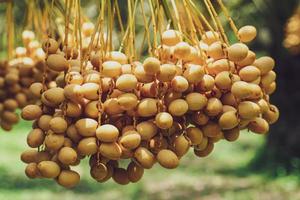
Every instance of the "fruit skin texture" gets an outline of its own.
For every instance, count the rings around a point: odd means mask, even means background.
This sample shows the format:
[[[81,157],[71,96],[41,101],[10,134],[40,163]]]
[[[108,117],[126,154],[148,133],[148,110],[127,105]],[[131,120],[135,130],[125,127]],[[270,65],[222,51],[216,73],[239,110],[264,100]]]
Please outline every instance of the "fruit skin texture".
[[[246,59],[247,53],[248,55],[248,50],[249,50],[247,46],[241,43],[237,43],[232,45],[228,48],[228,54],[229,60],[236,62],[243,60],[245,57]]]
[[[59,184],[64,187],[68,188],[72,188],[76,186],[79,183],[80,179],[80,175],[76,172],[72,170],[62,170],[57,179],[58,184]]]
[[[169,106],[168,109],[169,113],[174,116],[181,116],[185,114],[188,110],[188,105],[186,101],[182,99],[177,99],[173,101],[172,101]]]
[[[160,112],[162,113],[158,113],[155,118],[156,124],[159,128],[163,129],[167,129],[172,127],[173,122],[173,118],[169,113],[165,112]]]
[[[77,153],[73,148],[69,147],[64,147],[61,149],[60,150],[58,154],[58,160],[64,164],[69,165],[74,164],[76,162],[77,158]]]
[[[54,71],[60,72],[64,71],[68,69],[68,63],[67,61],[62,55],[58,54],[52,54],[50,55],[49,55],[46,61],[47,64],[50,69]]]
[[[22,109],[21,115],[24,120],[33,120],[38,118],[42,115],[42,111],[40,107],[36,105],[28,105]]]
[[[97,127],[98,126],[98,122],[96,120],[88,118],[84,118],[79,120],[75,123],[75,126],[79,134],[85,137],[95,136]]]
[[[275,66],[275,62],[273,58],[266,56],[264,56],[259,58],[254,61],[253,66],[257,67],[261,72],[261,75],[265,75],[266,74],[270,71],[273,70],[274,66]]]
[[[177,156],[173,151],[165,149],[164,149],[160,151],[159,152],[157,155],[157,159],[160,165],[168,169],[172,169],[176,168],[179,164],[179,160]]]
[[[159,72],[160,68],[160,60],[156,59],[158,58],[150,57],[149,57],[144,60],[143,65],[144,69],[147,74],[153,75]]]
[[[47,178],[56,178],[60,173],[60,167],[56,162],[52,161],[43,161],[39,163],[37,167],[38,167],[39,172],[40,172],[42,177]]]
[[[155,162],[155,158],[153,154],[146,148],[142,147],[138,147],[140,148],[137,148],[134,154],[134,156],[138,162],[143,168],[148,169],[152,168],[152,166],[153,166]]]
[[[248,26],[244,26],[239,29],[238,34],[241,41],[247,43],[247,42],[251,42],[254,38],[255,40],[256,34],[257,36],[257,31],[255,27],[254,26],[246,25]]]
[[[144,169],[140,166],[135,163],[136,162],[132,162],[128,165],[127,169],[128,177],[130,181],[130,182],[134,183],[139,181],[142,177],[144,173]]]
[[[122,138],[120,140],[120,144],[127,149],[133,149],[137,148],[140,144],[141,140],[141,136],[135,131],[132,131],[134,133],[131,133],[127,135],[122,136]],[[128,131],[128,132],[132,132],[130,131]],[[127,133],[126,131],[125,133]]]
[[[180,42],[181,40],[181,33],[175,30],[168,30],[164,32],[163,31],[162,38],[162,42],[164,45],[173,46]]]
[[[187,98],[185,98],[188,105],[189,110],[196,111],[203,109],[207,104],[207,98],[203,95],[199,93],[193,92],[195,93],[190,93],[185,97]]]
[[[109,124],[105,124],[101,126],[99,126],[96,130],[96,135],[99,140],[103,142],[113,142],[117,141],[119,134],[119,130],[114,126]]]

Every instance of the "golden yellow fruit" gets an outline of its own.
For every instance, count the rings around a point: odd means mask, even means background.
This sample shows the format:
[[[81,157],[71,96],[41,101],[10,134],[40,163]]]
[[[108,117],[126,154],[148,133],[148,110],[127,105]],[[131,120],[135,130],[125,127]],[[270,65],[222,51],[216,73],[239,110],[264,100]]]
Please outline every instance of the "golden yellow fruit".
[[[246,119],[252,119],[258,116],[261,112],[260,107],[256,103],[249,101],[244,101],[240,103],[239,102],[238,109],[238,113],[241,118]]]
[[[226,130],[232,129],[237,126],[238,126],[239,122],[239,119],[238,119],[236,111],[229,111],[224,113],[220,116],[219,121],[219,127],[220,125],[221,129]]]
[[[62,135],[55,134],[51,133],[53,134],[49,134],[45,137],[45,141],[44,142],[47,149],[51,150],[56,151],[62,147],[64,143],[64,136]]]
[[[257,67],[253,66],[247,66],[243,68],[239,71],[239,76],[242,78],[240,79],[247,82],[251,82],[255,80],[260,77],[260,71]]]
[[[65,71],[68,69],[69,65],[67,61],[62,55],[58,54],[53,54],[49,55],[46,61],[47,65],[49,68],[50,69],[54,71],[60,72]]]
[[[141,65],[139,65],[135,67],[133,71],[134,76],[135,75],[139,82],[145,83],[149,83],[153,81],[155,78],[155,76],[150,74],[147,74],[145,71],[143,66]],[[175,72],[173,73],[176,73],[176,69]]]
[[[155,118],[155,124],[161,129],[167,129],[171,128],[173,123],[173,119],[172,115],[168,114],[170,113],[165,112],[161,112],[157,114]]]
[[[52,116],[50,115],[43,115],[38,119],[38,123],[37,121],[39,128],[40,128],[44,131],[48,131],[50,128],[50,127],[49,123],[52,118]]]
[[[208,143],[205,149],[200,151],[201,150],[194,149],[194,154],[199,157],[205,157],[207,156],[213,151],[214,147],[214,143],[212,142],[208,142]]]
[[[192,93],[188,93],[190,94],[186,95],[185,99],[188,105],[189,110],[196,111],[202,110],[207,104],[207,100],[208,101],[205,95],[198,93],[194,92]]]
[[[124,111],[121,106],[122,105],[119,105],[117,98],[110,98],[105,101],[103,105],[105,113],[109,115],[113,115],[122,113]]]
[[[231,88],[231,92],[236,98],[241,99],[245,99],[251,96],[252,95],[252,91],[249,83],[242,81],[238,81],[234,83],[233,84]]]
[[[179,135],[181,136],[176,137],[174,141],[173,142],[173,149],[176,154],[179,158],[186,154],[188,151],[190,146],[190,142],[189,141],[184,135]]]
[[[72,170],[62,170],[58,177],[57,176],[57,180],[58,184],[64,187],[68,188],[72,188],[74,187],[79,183],[80,179],[80,175],[76,172]]]
[[[79,134],[85,137],[89,137],[94,136],[96,135],[96,131],[98,124],[99,123],[95,120],[90,118],[85,118],[78,120],[75,124],[75,126]]]
[[[191,47],[188,43],[184,42],[180,42],[176,44],[174,48],[174,56],[178,59],[180,59],[187,60],[189,56],[191,53]]]
[[[269,72],[265,74],[265,75],[261,77],[261,84],[263,88],[265,88],[269,86],[271,84],[276,80],[276,73],[273,71],[269,71]]]
[[[173,101],[177,99],[180,99],[182,97],[182,93],[175,92],[173,91],[169,91],[171,92],[167,92],[164,97],[164,104],[167,105],[168,105]]]
[[[220,134],[221,130],[221,128],[217,123],[210,121],[208,123],[203,126],[202,125],[202,129],[204,136],[209,137],[216,137]]]
[[[55,54],[57,51],[59,47],[59,45],[57,41],[51,38],[46,39],[42,44],[42,47],[44,52],[50,54]]]
[[[123,53],[119,51],[110,51],[112,52],[108,52],[105,57],[105,61],[114,61],[118,62],[123,65],[123,64],[127,64],[128,63],[128,59],[126,55]]]
[[[249,123],[248,126],[249,130],[255,133],[260,134],[266,134],[269,130],[269,125],[267,121],[265,119],[257,117],[258,118],[256,118]]]
[[[73,148],[69,147],[64,147],[60,149],[58,153],[58,160],[62,163],[66,165],[70,165],[74,164],[77,160],[77,153]]]
[[[125,74],[121,75],[117,80],[116,83],[116,87],[120,90],[125,92],[129,92],[135,90],[137,86],[137,82],[138,82],[136,77],[134,75],[130,74]]]
[[[51,129],[54,133],[61,134],[65,133],[65,130],[66,132],[68,126],[67,122],[64,118],[60,117],[54,117],[49,121],[49,125],[50,131]]]
[[[66,114],[67,117],[71,117],[75,118],[80,117],[82,113],[82,109],[80,104],[73,102],[72,103],[71,101],[67,103]]]
[[[223,53],[226,51],[224,51],[222,43],[219,41],[212,43],[208,48],[207,55],[212,58],[216,60],[223,58],[224,58],[225,54]]]
[[[22,153],[20,157],[21,161],[25,163],[31,163],[36,162],[36,158],[38,153],[38,151],[34,149],[30,149],[28,150],[27,150],[23,152]]]
[[[87,83],[83,84],[81,88],[83,93],[84,97],[90,100],[98,100],[99,96],[98,91],[99,93],[99,84],[93,83]]]
[[[132,110],[137,106],[138,102],[138,100],[136,95],[132,93],[127,93],[123,94],[120,94],[122,95],[118,96],[117,100],[119,105],[120,105],[123,110]]]
[[[2,119],[3,123],[4,121],[8,123],[14,124],[18,122],[19,121],[19,117],[18,114],[10,111],[4,111],[2,114]]]
[[[69,126],[66,131],[66,134],[73,142],[78,143],[80,141],[82,137],[78,132],[74,124],[73,124]]]
[[[277,86],[275,81],[273,82],[269,85],[264,87],[264,90],[267,95],[270,95],[274,93],[275,91]]]
[[[122,71],[121,70],[121,64],[119,62],[113,61],[107,61],[102,64],[102,71],[103,75],[111,78],[115,78],[121,75]]]
[[[135,131],[129,131],[125,132],[125,136],[124,134],[120,139],[120,143],[124,148],[129,149],[134,149],[138,147],[140,145],[141,141],[141,137],[139,133]],[[126,134],[129,132],[131,132],[130,134]]]
[[[169,104],[168,109],[169,113],[174,116],[182,116],[187,112],[189,107],[188,108],[188,104],[185,100],[181,99],[177,99],[173,101]]]
[[[173,151],[165,149],[164,149],[160,151],[159,151],[157,155],[157,159],[160,165],[168,169],[172,169],[176,168],[179,164],[179,160],[177,156]]]
[[[246,58],[245,58],[242,60],[238,62],[235,63],[240,67],[249,66],[253,64],[256,59],[256,55],[253,51],[249,50],[247,55]]]
[[[187,90],[189,86],[189,84],[187,80],[182,76],[176,76],[172,79],[171,84],[171,86],[174,91],[177,92],[183,92]]]
[[[99,114],[98,105],[98,101],[91,101],[85,105],[84,112],[85,115],[90,118],[97,118]]]
[[[45,137],[45,135],[41,129],[34,129],[28,134],[27,138],[27,142],[28,146],[30,146],[32,148],[36,148],[43,144]]]
[[[183,74],[183,75],[187,80],[190,83],[196,84],[200,82],[203,78],[205,74],[205,71],[203,66],[194,64],[188,64]]]
[[[4,109],[11,111],[13,111],[18,108],[18,102],[16,100],[12,99],[6,99],[3,103]]]
[[[227,59],[219,59],[221,60],[217,60],[212,63],[208,63],[207,68],[207,72],[208,70],[209,75],[213,75],[214,76],[221,72],[226,71],[230,71],[230,70],[234,65],[235,64]]]
[[[120,158],[122,154],[122,150],[120,146],[115,142],[111,143],[104,143],[100,144],[99,151],[100,152],[102,156],[106,157],[112,160],[116,160],[120,159]]]
[[[241,43],[236,43],[234,44],[229,47],[228,46],[227,52],[228,50],[228,56],[229,60],[236,62],[242,61],[242,60],[246,58],[248,54],[248,50],[249,50],[247,46],[245,44]]]
[[[82,139],[78,144],[77,149],[79,154],[83,156],[92,155],[96,153],[97,151],[97,147],[96,138],[94,137],[89,137]]]
[[[223,71],[223,72],[218,73],[215,78],[215,84],[218,89],[228,91],[226,90],[230,90],[232,85],[232,77],[231,73],[227,71]]]
[[[165,82],[169,82],[175,77],[176,73],[176,66],[173,64],[162,64],[160,68],[160,70],[157,75],[157,79],[160,81]]]
[[[238,35],[241,41],[245,43],[250,42],[255,39],[256,35],[257,35],[257,31],[255,27],[250,25],[245,26],[241,27],[238,31]]]
[[[146,72],[146,74],[154,75],[160,71],[160,60],[156,59],[158,58],[153,57],[149,57],[145,59],[143,63],[143,67],[145,72]]]
[[[203,77],[203,79],[197,84],[195,89],[200,92],[205,92],[210,91],[214,88],[215,84],[215,81],[213,77],[209,75],[205,74]]]
[[[196,145],[201,144],[203,137],[203,133],[200,128],[194,127],[189,127],[189,129],[188,127],[186,131],[187,135],[187,136],[190,140],[192,145]]]
[[[140,147],[136,149],[134,153],[134,157],[136,160],[143,168],[148,169],[152,168],[152,166],[153,166],[155,162],[155,158],[153,154],[146,148],[142,147]]]
[[[197,112],[192,114],[192,118],[193,122],[194,122],[199,125],[204,125],[208,122],[209,118],[205,113],[201,112]]]
[[[274,66],[275,66],[275,62],[273,58],[266,56],[258,58],[254,61],[253,66],[255,66],[261,71],[261,75],[265,75],[266,74],[270,71],[273,70]]]
[[[208,101],[205,109],[205,113],[209,116],[216,116],[222,112],[222,108],[223,106],[221,101],[217,98],[213,98],[215,97],[208,99]]]
[[[119,130],[114,126],[110,124],[106,124],[99,126],[96,130],[96,135],[99,140],[103,142],[113,142],[117,141],[119,134]]]
[[[137,112],[139,116],[144,117],[148,117],[153,116],[157,113],[158,109],[157,104],[157,100],[155,99],[149,98],[145,98],[141,100],[137,107]]]
[[[83,91],[82,86],[74,84],[69,84],[64,87],[64,94],[66,98],[72,101],[79,102],[84,96],[84,95]]]
[[[39,177],[40,174],[39,173],[38,166],[37,168],[37,163],[30,163],[26,166],[25,171],[25,173],[28,178],[33,179]]]
[[[205,136],[204,135],[200,144],[194,146],[194,150],[195,149],[198,151],[203,151],[208,145],[209,140],[208,137]]]
[[[141,139],[144,140],[149,140],[157,134],[157,126],[151,121],[144,121],[142,122],[138,124],[137,124],[136,128],[138,133],[141,135]]]
[[[175,46],[177,44],[182,40],[181,33],[178,31],[174,30],[170,29],[172,30],[167,30],[163,32],[162,37],[162,43],[165,45],[171,46]]]
[[[279,118],[280,113],[279,112],[278,108],[274,105],[270,105],[270,107],[268,111],[264,113],[263,114],[263,118],[270,124],[274,124]]]
[[[56,163],[52,161],[43,161],[39,163],[38,166],[37,166],[40,173],[42,177],[47,178],[55,178],[59,175],[61,170],[60,171],[60,166]]]
[[[22,110],[21,115],[24,120],[33,120],[37,119],[42,115],[42,111],[40,107],[37,105],[29,105],[25,106]]]

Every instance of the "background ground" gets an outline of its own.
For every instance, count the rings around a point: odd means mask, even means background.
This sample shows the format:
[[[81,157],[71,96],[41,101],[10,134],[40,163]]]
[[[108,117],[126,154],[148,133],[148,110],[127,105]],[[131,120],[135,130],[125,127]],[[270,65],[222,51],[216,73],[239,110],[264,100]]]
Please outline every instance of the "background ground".
[[[141,182],[124,186],[120,186],[111,181],[104,183],[98,183],[91,179],[89,175],[89,169],[86,162],[80,167],[76,169],[82,174],[80,185],[72,190],[66,190],[57,185],[51,180],[30,180],[26,178],[23,171],[25,166],[19,159],[19,155],[26,147],[26,136],[30,128],[30,124],[22,122],[9,133],[0,131],[0,200],[16,200],[20,199],[25,200],[37,199],[42,200],[56,200],[60,199],[69,200],[85,199],[86,200],[103,199],[107,200],[120,199],[124,200],[131,199],[167,200],[192,199],[213,200],[226,199],[230,200],[241,199],[246,200],[250,199],[261,200],[286,200],[290,199],[295,200],[300,199],[300,183],[297,175],[290,175],[286,176],[283,171],[279,177],[275,178],[267,172],[256,172],[249,169],[249,163],[255,157],[257,150],[261,149],[264,143],[264,137],[247,132],[243,132],[238,142],[234,143],[222,142],[218,143],[214,152],[207,158],[201,159],[197,158],[191,153],[182,159],[180,167],[174,170],[166,170],[157,165],[155,168],[145,172],[145,175]]]

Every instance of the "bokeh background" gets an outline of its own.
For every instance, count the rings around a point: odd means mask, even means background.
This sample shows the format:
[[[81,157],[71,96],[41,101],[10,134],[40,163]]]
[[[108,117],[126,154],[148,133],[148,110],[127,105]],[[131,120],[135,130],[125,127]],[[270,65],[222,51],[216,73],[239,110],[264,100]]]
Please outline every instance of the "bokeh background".
[[[71,190],[67,190],[59,186],[50,180],[29,180],[24,174],[24,165],[19,158],[20,154],[26,147],[26,136],[32,124],[22,121],[10,132],[0,131],[0,200],[32,199],[47,200],[54,200],[58,199],[71,200],[84,199],[88,200],[99,199],[120,199],[124,200],[131,199],[167,200],[186,199],[195,199],[212,200],[225,199],[232,200],[237,199],[274,200],[300,199],[300,91],[300,17],[299,0],[224,0],[238,26],[253,24],[258,28],[258,38],[250,45],[259,55],[270,55],[276,60],[277,86],[277,91],[272,97],[272,103],[278,106],[281,112],[280,120],[276,124],[271,126],[270,133],[266,136],[256,135],[250,132],[244,131],[237,142],[233,143],[223,142],[218,143],[214,151],[209,157],[201,159],[197,158],[190,153],[181,160],[181,164],[176,170],[167,170],[157,166],[153,169],[145,172],[145,176],[139,183],[120,186],[111,181],[103,184],[95,182],[89,175],[88,163],[86,162],[76,169],[82,174],[82,180],[78,187]],[[6,6],[0,2],[0,57],[4,58],[6,49],[5,10]],[[15,0],[15,21],[17,42],[19,37],[18,29],[22,29],[24,25],[24,12],[25,0]],[[90,18],[95,18],[97,13],[96,0],[82,0],[83,8]],[[230,37],[234,37],[228,26],[224,25]],[[121,10],[126,16],[126,9],[125,0]]]

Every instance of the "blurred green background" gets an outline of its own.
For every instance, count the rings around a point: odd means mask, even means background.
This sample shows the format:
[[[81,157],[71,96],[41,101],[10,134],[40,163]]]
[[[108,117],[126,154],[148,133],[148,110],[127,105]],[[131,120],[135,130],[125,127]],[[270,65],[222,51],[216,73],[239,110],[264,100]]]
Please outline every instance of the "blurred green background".
[[[286,28],[291,16],[298,12],[299,0],[224,0],[238,26],[253,24],[258,28],[258,38],[251,44],[251,48],[259,55],[270,55],[276,60],[277,86],[277,92],[271,97],[271,102],[278,106],[281,112],[281,118],[276,124],[271,126],[270,132],[266,137],[243,131],[238,141],[234,143],[223,141],[217,144],[215,150],[209,157],[201,159],[197,158],[190,153],[182,159],[179,167],[174,170],[166,170],[157,165],[154,169],[146,171],[143,179],[138,183],[120,187],[111,180],[106,183],[97,183],[90,177],[87,160],[76,169],[82,174],[81,183],[75,188],[71,190],[64,189],[51,180],[29,180],[24,174],[25,165],[20,161],[19,155],[26,147],[26,136],[30,129],[31,124],[23,121],[16,126],[10,133],[0,130],[0,200],[32,199],[47,200],[65,199],[70,200],[84,199],[88,200],[99,199],[132,199],[167,200],[192,199],[215,200],[221,199],[236,200],[274,200],[300,199],[300,125],[299,121],[300,83],[300,55],[300,19],[294,17],[295,21],[290,27],[294,35],[289,42],[293,44],[292,48],[286,44],[287,33]],[[15,12],[16,38],[20,38],[18,30],[22,28],[24,23],[24,9],[26,0],[15,0]],[[96,18],[98,0],[81,0],[85,12],[91,18]],[[4,56],[6,42],[5,29],[4,24],[0,28],[0,55]],[[0,25],[5,23],[5,3],[0,5]],[[123,14],[126,15],[126,6],[123,0],[119,0]],[[233,34],[225,24],[226,31],[232,39]],[[142,29],[142,24],[136,27]]]

